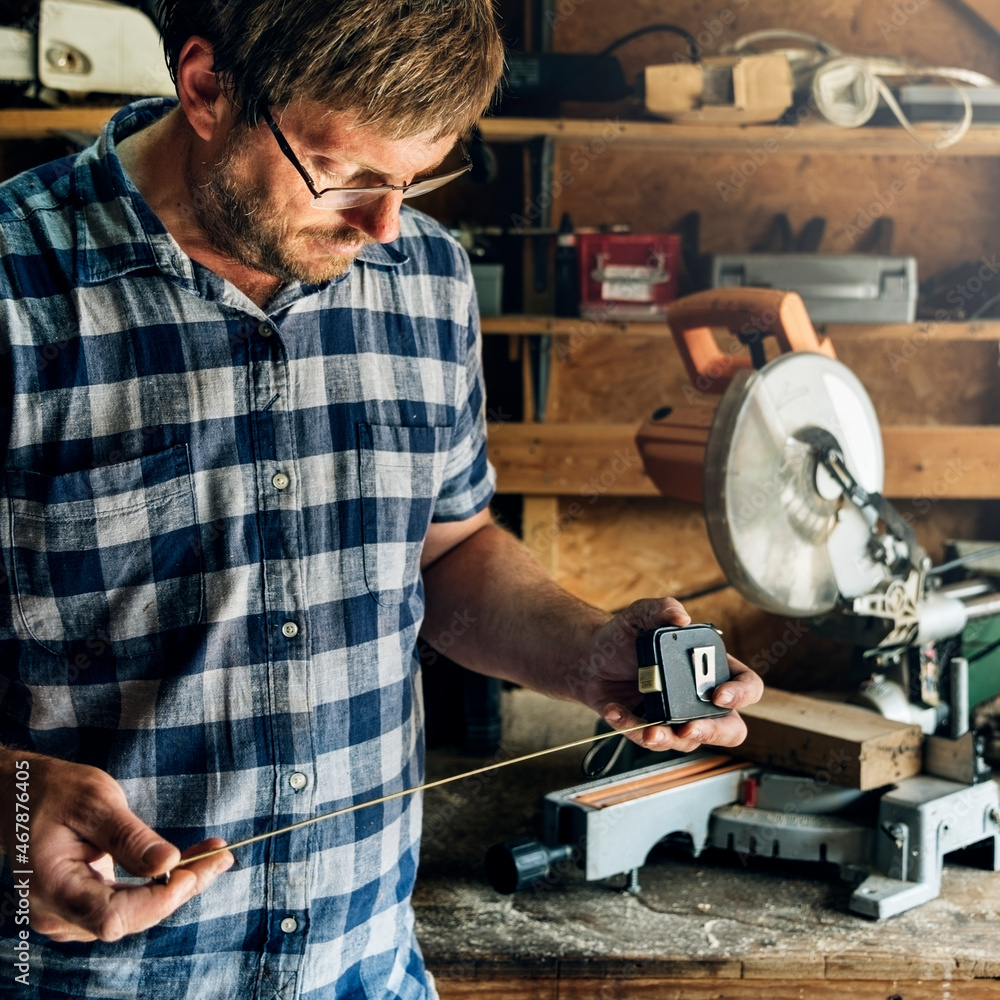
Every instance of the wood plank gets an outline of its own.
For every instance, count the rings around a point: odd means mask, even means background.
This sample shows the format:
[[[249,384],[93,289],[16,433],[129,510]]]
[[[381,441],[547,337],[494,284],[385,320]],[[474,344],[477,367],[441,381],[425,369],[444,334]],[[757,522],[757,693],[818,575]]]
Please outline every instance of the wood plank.
[[[985,24],[993,30],[994,34],[1000,36],[1000,11],[995,0],[959,0],[962,4],[973,12]]]
[[[640,424],[523,424],[510,422],[489,425],[489,453],[498,473],[498,492],[515,494],[575,496],[589,503],[601,496],[657,496],[658,492],[644,472],[634,438]],[[1000,499],[1000,427],[901,427],[881,428],[886,458],[885,495],[894,498],[920,497],[932,502],[945,498]]]
[[[93,107],[83,106],[46,109],[31,109],[17,108],[0,110],[0,140],[35,139],[47,138],[65,131],[77,131],[96,134],[119,109],[118,107]]]
[[[707,776],[705,772],[723,773],[722,769],[728,770],[746,766],[745,762],[735,761],[730,755],[717,755],[701,759],[689,764],[676,767],[667,772],[650,775],[636,779],[626,779],[620,782],[574,796],[574,800],[594,808],[601,808],[660,791],[684,782],[689,778],[702,778]]]
[[[742,710],[749,730],[747,740],[739,748],[740,754],[753,761],[783,767],[802,774],[825,773],[833,783],[869,791],[919,773],[922,767],[922,735],[919,726],[890,721],[862,707],[817,699],[768,687],[759,703]]]
[[[491,425],[489,432],[489,455],[497,469],[499,492],[544,495],[575,495],[587,503],[602,495],[656,495],[656,491],[642,469],[642,463],[633,439],[637,428],[609,425],[528,424],[505,423]]]
[[[923,497],[933,501],[943,497],[984,499],[1000,497],[1000,427],[887,427],[882,430],[886,457],[885,494],[891,497]]]
[[[879,324],[866,323],[850,324],[822,324],[819,328],[836,344],[841,339],[853,342],[897,341],[902,345],[910,343],[918,349],[932,343],[1000,341],[1000,320],[982,320],[967,322],[941,322],[921,321],[913,323]],[[510,315],[480,317],[481,327],[484,335],[514,335],[551,334],[568,338],[568,348],[575,349],[582,342],[597,336],[664,337],[672,339],[671,328],[665,323],[629,321],[601,322],[578,318],[562,318],[538,315],[508,314]]]
[[[624,974],[611,974],[601,978],[566,978],[544,981],[507,977],[488,980],[436,977],[441,1000],[463,1000],[468,997],[481,998],[485,995],[506,1000],[609,1000],[648,998],[652,1000],[816,1000],[885,1000],[897,997],[906,1000],[996,1000],[997,986],[995,979],[928,981],[916,979],[859,979],[827,981],[807,978],[711,979],[678,979],[638,978]]]
[[[558,539],[563,527],[559,520],[558,498],[554,496],[525,496],[523,501],[521,537],[525,545],[536,559],[549,573],[554,575],[558,567]]]
[[[497,978],[486,981],[479,979],[463,979],[446,977],[437,970],[432,969],[441,1000],[460,1000],[467,997],[475,997],[480,1000],[485,996],[491,996],[508,1000],[558,1000],[558,981],[554,979],[521,979],[510,977]]]
[[[487,118],[480,121],[480,130],[488,142],[524,142],[534,138],[551,137],[564,143],[586,144],[602,153],[608,146],[653,146],[665,150],[745,154],[748,147],[764,149],[769,156],[816,155],[914,156],[920,154],[924,147],[900,128],[880,127],[845,129],[822,123],[800,126],[755,125],[751,126],[728,126],[668,123],[624,119],[616,116],[603,119],[555,118],[551,119]],[[939,156],[988,157],[1000,155],[1000,129],[988,126],[974,126],[957,144],[940,151]],[[930,140],[937,138],[941,126],[931,124],[924,127]]]

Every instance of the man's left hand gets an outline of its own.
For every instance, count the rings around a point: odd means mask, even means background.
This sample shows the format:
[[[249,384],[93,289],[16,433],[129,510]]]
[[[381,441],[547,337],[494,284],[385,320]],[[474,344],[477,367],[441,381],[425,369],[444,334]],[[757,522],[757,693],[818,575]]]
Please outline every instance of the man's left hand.
[[[635,638],[642,631],[670,625],[683,626],[691,623],[691,618],[677,599],[667,598],[637,600],[595,632],[587,655],[578,663],[578,673],[568,678],[569,688],[576,698],[599,713],[613,729],[625,729],[644,722],[632,710],[639,702]],[[746,738],[747,729],[737,710],[760,700],[763,693],[763,682],[756,672],[729,655],[730,679],[716,687],[712,700],[715,705],[734,710],[720,718],[695,720],[675,727],[658,723],[628,734],[629,739],[647,749],[689,752],[704,744],[723,747],[736,747]]]

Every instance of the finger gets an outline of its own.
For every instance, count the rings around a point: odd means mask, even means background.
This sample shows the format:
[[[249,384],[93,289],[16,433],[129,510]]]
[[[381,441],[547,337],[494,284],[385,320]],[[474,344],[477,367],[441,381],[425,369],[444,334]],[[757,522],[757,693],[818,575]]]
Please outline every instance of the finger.
[[[731,678],[716,687],[712,697],[713,704],[722,707],[737,709],[758,702],[763,695],[764,685],[759,675],[736,659],[728,656]]]
[[[200,854],[217,850],[226,846],[226,841],[221,838],[209,838],[209,839],[186,849],[181,856],[181,864],[187,858],[194,857]],[[215,856],[228,859],[226,869],[236,862],[234,855],[228,850]],[[190,870],[203,862],[196,862],[190,865],[183,866]],[[205,860],[214,860],[214,858]]]
[[[133,874],[153,876],[165,871],[179,860],[180,852],[135,815],[129,808],[121,787],[109,776],[95,770],[82,781],[65,815],[65,823],[82,838],[101,852],[109,853],[118,865]]]
[[[158,923],[208,886],[234,862],[231,852],[224,852],[175,870],[166,884],[148,883],[141,885],[103,883],[92,871],[89,876],[77,869],[63,884],[57,911],[39,920],[35,928],[58,941],[88,941],[99,939],[105,942],[114,942],[129,934],[148,929]],[[191,854],[224,846],[224,841],[214,838],[189,850]]]
[[[691,741],[697,746],[706,745],[727,748],[738,747],[747,737],[747,728],[745,722],[736,712],[731,712],[727,715],[716,719],[700,719],[678,726],[675,731],[678,738]]]
[[[681,603],[672,597],[663,597],[659,598],[646,598],[635,601],[620,613],[620,618],[633,635],[668,624],[683,626],[691,623],[691,619]]]
[[[630,740],[645,749],[654,751],[675,750],[686,752],[696,749],[699,744],[691,739],[681,736],[669,726],[661,724],[651,724],[642,729],[635,729],[631,732],[622,734]],[[613,704],[606,707],[603,716],[606,722],[614,729],[626,729],[641,725],[644,720],[620,705]]]

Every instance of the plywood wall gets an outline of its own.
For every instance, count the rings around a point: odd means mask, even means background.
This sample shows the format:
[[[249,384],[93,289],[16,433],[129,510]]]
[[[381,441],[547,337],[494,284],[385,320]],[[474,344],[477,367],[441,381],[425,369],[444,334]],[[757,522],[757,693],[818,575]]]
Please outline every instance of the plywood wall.
[[[568,210],[577,226],[626,222],[638,231],[672,231],[689,212],[700,213],[703,252],[744,251],[762,238],[776,213],[786,212],[796,232],[815,215],[827,219],[822,252],[851,252],[874,213],[890,216],[896,225],[893,252],[916,256],[921,278],[945,272],[961,262],[1000,257],[1000,159],[934,154],[915,142],[912,154],[891,156],[805,155],[782,150],[723,153],[678,152],[609,143],[585,146],[568,144],[557,150],[557,169],[572,176],[552,204],[552,220]],[[596,52],[631,30],[659,22],[673,22],[696,34],[705,54],[715,54],[740,35],[757,29],[787,27],[817,34],[847,52],[903,56],[929,64],[963,66],[1000,78],[1000,37],[957,0],[830,0],[822,4],[775,0],[617,0],[565,0],[556,3],[552,38],[558,51]],[[612,609],[651,593],[695,594],[725,583],[706,536],[700,508],[678,501],[599,496],[581,505],[572,498],[533,505],[533,531],[557,580],[586,600]],[[839,355],[865,383],[883,424],[1000,424],[1000,354],[996,340],[953,342],[928,326],[886,335],[876,328],[833,335]],[[555,343],[549,421],[638,423],[663,404],[714,406],[714,399],[693,397],[671,341],[655,338],[597,336],[582,323],[579,335]],[[766,670],[772,681],[801,689],[835,685],[846,669],[847,650],[752,607],[730,589],[691,600],[692,615],[722,625],[731,650]],[[900,500],[926,547],[939,559],[945,539],[952,537],[1000,538],[1000,508],[996,502],[959,501],[927,496]],[[683,47],[667,34],[636,39],[618,53],[630,78],[646,64],[670,60]],[[595,117],[637,114],[634,104],[565,108],[566,113]]]
[[[763,237],[775,213],[786,212],[796,232],[816,215],[828,221],[821,251],[840,253],[857,249],[874,213],[891,216],[897,229],[893,251],[917,257],[922,278],[1000,250],[1000,160],[942,156],[914,141],[911,155],[873,157],[796,155],[779,148],[747,148],[735,153],[668,153],[651,148],[584,147],[564,146],[559,151],[558,168],[573,177],[553,206],[553,218],[569,210],[577,226],[621,222],[652,231],[672,230],[689,211],[701,213],[704,252],[744,251]],[[804,4],[781,0],[731,0],[727,3],[630,0],[611,4],[590,0],[557,1],[552,34],[556,50],[594,52],[636,28],[667,21],[694,33],[705,55],[717,54],[743,34],[763,29],[789,28],[819,36],[847,53],[904,57],[926,65],[965,67],[1000,78],[1000,39],[961,3],[942,0],[839,0],[822,4]],[[616,52],[631,80],[648,64],[672,60],[685,46],[668,33],[637,38]],[[641,112],[637,104],[567,108],[570,113],[633,116]]]

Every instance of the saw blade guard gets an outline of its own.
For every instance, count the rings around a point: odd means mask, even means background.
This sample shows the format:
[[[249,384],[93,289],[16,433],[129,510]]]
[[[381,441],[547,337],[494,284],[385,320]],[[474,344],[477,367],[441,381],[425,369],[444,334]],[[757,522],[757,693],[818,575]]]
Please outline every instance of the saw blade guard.
[[[667,319],[676,344],[693,386],[700,392],[722,394],[736,375],[764,365],[763,338],[774,337],[781,353],[800,352],[817,352],[832,358],[836,356],[832,343],[815,331],[801,297],[795,292],[766,288],[740,287],[707,290],[689,295],[672,303],[668,309]],[[722,350],[715,338],[714,329],[725,329],[742,344],[750,347],[751,357]]]
[[[834,438],[852,475],[868,492],[881,492],[884,474],[883,446],[875,410],[861,382],[844,364],[822,354],[798,352],[779,356],[759,370],[736,372],[716,411],[705,452],[704,499],[707,529],[716,557],[731,583],[753,604],[777,614],[804,618],[825,614],[848,599],[871,591],[886,578],[887,570],[867,553],[875,515],[852,504],[820,458],[816,440]]]

